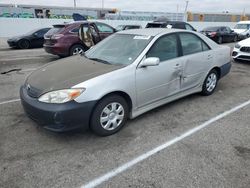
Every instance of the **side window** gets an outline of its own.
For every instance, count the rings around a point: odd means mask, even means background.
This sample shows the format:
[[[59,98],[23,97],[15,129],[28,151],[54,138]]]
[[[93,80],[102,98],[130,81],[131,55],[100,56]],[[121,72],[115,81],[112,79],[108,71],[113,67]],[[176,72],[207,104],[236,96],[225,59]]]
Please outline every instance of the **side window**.
[[[194,30],[189,24],[185,24],[186,31],[187,30],[189,30],[194,31]]]
[[[203,47],[202,45],[203,41],[199,38],[193,34],[187,33],[182,33],[178,36],[180,36],[181,44],[183,52],[183,55],[187,55],[201,52],[203,51]]]
[[[70,32],[74,33],[78,33],[79,31],[79,27],[75,27],[77,28],[72,29]]]
[[[178,57],[178,50],[177,39],[176,35],[172,35],[174,34],[170,35],[167,35],[162,37],[158,39],[150,49],[147,54],[146,56],[149,57],[157,57],[161,60],[159,61],[164,61]]]
[[[43,37],[44,35],[48,30],[49,29],[44,29],[40,30],[36,32],[38,37]]]
[[[202,47],[203,51],[207,51],[210,50],[209,46],[204,42],[202,40]]]
[[[95,23],[97,27],[100,32],[111,33],[115,32],[113,30],[113,29],[105,24],[99,23]]]

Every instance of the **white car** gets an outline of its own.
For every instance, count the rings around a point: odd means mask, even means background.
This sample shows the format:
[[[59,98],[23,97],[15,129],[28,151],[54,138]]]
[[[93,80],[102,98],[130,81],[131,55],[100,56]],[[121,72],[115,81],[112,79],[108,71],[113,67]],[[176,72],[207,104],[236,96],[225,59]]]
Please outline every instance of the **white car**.
[[[238,22],[236,26],[235,26],[233,30],[237,33],[240,40],[243,39],[248,38],[250,35],[250,21],[241,21],[239,22]]]
[[[159,28],[151,29],[135,29],[119,32],[112,35],[99,43],[90,49],[82,56],[76,56],[59,60],[35,71],[27,78],[20,91],[21,100],[25,110],[30,117],[49,130],[58,131],[65,131],[77,128],[90,128],[97,134],[103,136],[111,135],[120,130],[128,118],[132,119],[152,109],[191,94],[200,92],[204,95],[210,95],[215,91],[218,81],[230,71],[231,65],[230,48],[226,46],[220,46],[202,34],[195,32],[182,30]]]
[[[250,61],[250,38],[243,40],[237,43],[234,48],[232,55],[233,59],[238,60],[245,60]]]

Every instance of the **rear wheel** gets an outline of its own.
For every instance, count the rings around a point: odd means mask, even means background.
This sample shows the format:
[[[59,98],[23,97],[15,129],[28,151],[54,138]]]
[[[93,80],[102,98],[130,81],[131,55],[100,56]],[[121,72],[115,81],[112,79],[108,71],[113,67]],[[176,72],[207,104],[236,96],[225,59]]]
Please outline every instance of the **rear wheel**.
[[[118,95],[111,95],[102,99],[97,105],[94,110],[91,118],[90,127],[95,134],[102,136],[108,136],[113,134],[117,132],[123,127],[127,120],[128,116],[128,105],[125,99],[122,97]]]
[[[207,76],[203,84],[202,91],[202,95],[206,96],[210,95],[215,91],[218,81],[218,72],[214,69],[210,71]]]
[[[21,49],[28,49],[30,46],[30,42],[28,40],[24,39],[22,41],[21,39],[18,43],[18,47]]]
[[[238,41],[238,37],[236,35],[233,39],[233,42],[237,42]]]
[[[86,50],[85,49],[82,45],[73,45],[70,50],[70,55],[79,55],[83,54]]]
[[[219,43],[217,44],[222,44],[223,40],[224,39],[220,36],[217,41]]]

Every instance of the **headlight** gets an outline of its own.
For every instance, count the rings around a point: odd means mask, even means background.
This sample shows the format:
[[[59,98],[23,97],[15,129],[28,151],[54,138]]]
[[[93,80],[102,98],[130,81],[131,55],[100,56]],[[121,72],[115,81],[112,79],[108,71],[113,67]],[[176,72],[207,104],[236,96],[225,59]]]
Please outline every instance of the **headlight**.
[[[236,43],[235,46],[235,48],[239,49],[241,47],[239,43]]]
[[[65,103],[73,100],[79,96],[85,89],[83,88],[81,89],[65,89],[61,90],[53,91],[46,93],[40,97],[39,98],[38,100],[41,102],[50,103],[57,103],[57,104],[61,103]]]

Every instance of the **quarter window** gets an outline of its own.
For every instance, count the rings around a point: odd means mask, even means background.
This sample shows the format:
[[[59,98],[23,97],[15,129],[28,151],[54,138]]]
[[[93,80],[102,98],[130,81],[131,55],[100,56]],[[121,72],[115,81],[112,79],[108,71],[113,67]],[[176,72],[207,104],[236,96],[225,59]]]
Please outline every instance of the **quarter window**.
[[[159,61],[164,61],[178,57],[177,36],[176,38],[176,35],[166,35],[168,36],[164,36],[158,39],[148,52],[147,55],[147,57],[157,57],[161,60]]]
[[[183,34],[180,34],[181,45],[182,47],[183,55],[187,55],[197,53],[204,51],[209,50],[209,47],[199,38],[193,34],[185,33],[181,33]]]
[[[105,24],[99,23],[95,23],[97,27],[100,32],[111,33],[115,32],[113,30],[113,29]]]

